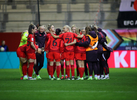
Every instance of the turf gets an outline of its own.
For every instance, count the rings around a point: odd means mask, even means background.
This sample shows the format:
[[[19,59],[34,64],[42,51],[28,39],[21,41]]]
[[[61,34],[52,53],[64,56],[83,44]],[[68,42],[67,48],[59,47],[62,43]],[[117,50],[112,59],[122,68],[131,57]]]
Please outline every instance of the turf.
[[[136,100],[137,98],[137,69],[126,69],[122,68],[124,69],[110,69],[110,79],[108,80],[94,80],[90,81],[86,80],[82,81],[74,80],[75,81],[69,80],[63,80],[59,81],[55,80],[52,81],[48,79],[48,75],[46,69],[42,69],[40,73],[40,74],[43,79],[41,80],[29,81],[31,80],[20,80],[19,71],[18,69],[0,69],[0,100]]]

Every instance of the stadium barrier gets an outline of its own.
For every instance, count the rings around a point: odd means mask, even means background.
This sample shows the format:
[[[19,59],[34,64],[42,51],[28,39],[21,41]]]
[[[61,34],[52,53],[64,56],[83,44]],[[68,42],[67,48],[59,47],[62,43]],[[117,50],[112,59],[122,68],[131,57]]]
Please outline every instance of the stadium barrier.
[[[19,58],[17,56],[16,52],[0,52],[0,69],[14,69],[19,68]],[[44,52],[44,64],[43,68],[46,68],[47,66],[46,52]]]
[[[110,68],[137,68],[137,50],[115,50],[115,51],[111,53],[109,60],[108,58],[108,63]]]
[[[110,68],[137,68],[137,51],[129,50],[125,51],[127,50],[116,50],[112,52],[109,59],[108,58],[108,63]],[[19,58],[17,56],[16,52],[0,52],[0,69],[14,69],[19,68]],[[47,68],[47,65],[46,52],[44,52],[44,64],[43,68]]]

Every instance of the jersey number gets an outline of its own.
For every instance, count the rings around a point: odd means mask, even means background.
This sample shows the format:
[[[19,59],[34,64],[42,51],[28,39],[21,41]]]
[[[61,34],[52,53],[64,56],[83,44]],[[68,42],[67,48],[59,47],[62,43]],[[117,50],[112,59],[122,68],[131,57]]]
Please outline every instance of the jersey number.
[[[57,44],[56,39],[55,39],[52,44],[53,46],[57,46]]]
[[[96,42],[92,45],[94,46],[96,43]]]
[[[65,38],[66,41],[67,39],[67,43],[72,42],[72,38]]]
[[[84,39],[78,39],[78,42],[84,42]]]

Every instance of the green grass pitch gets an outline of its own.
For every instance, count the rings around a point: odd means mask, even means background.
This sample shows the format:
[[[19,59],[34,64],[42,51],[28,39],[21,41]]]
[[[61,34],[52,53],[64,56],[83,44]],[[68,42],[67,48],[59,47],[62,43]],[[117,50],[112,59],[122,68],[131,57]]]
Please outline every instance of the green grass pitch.
[[[128,68],[124,69],[125,68],[121,69],[110,69],[110,79],[108,80],[94,80],[90,81],[86,80],[82,81],[78,80],[59,80],[61,81],[54,80],[52,81],[48,79],[48,75],[46,69],[42,69],[40,73],[40,74],[43,79],[41,80],[20,80],[20,76],[19,71],[18,69],[0,69],[0,100],[137,100],[137,69]]]

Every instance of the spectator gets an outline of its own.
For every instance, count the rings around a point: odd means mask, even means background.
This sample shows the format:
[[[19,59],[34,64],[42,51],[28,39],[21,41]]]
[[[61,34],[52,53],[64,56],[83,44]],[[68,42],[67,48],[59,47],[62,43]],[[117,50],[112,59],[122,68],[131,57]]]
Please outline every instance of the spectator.
[[[2,40],[2,45],[0,46],[0,50],[1,52],[5,51],[9,51],[8,47],[9,46],[5,45],[5,40]]]

